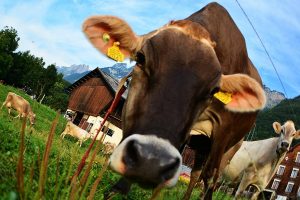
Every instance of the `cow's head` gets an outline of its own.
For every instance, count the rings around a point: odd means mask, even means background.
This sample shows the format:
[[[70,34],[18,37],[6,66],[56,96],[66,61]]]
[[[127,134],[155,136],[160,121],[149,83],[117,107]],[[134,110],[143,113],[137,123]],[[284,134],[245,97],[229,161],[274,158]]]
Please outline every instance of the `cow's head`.
[[[127,99],[122,113],[123,131],[124,139],[111,156],[111,168],[128,178],[147,186],[155,186],[161,183],[172,187],[177,181],[181,163],[181,156],[178,150],[185,141],[195,119],[210,103],[215,92],[219,90],[232,93],[232,101],[226,105],[227,109],[237,112],[256,111],[262,108],[265,103],[264,93],[260,85],[253,79],[248,76],[240,74],[230,75],[222,75],[219,61],[214,50],[216,44],[211,40],[208,32],[200,25],[192,22],[183,20],[171,22],[165,26],[148,34],[141,36],[136,36],[127,23],[118,18],[110,16],[95,16],[86,20],[83,26],[83,30],[87,37],[99,51],[106,55],[109,47],[118,41],[120,50],[126,57],[130,57],[136,61],[132,76]]]
[[[278,143],[277,146],[276,152],[280,155],[288,151],[293,139],[299,139],[300,137],[300,130],[295,131],[295,126],[293,121],[289,120],[284,123],[284,125],[282,125],[278,122],[274,122],[273,124],[273,128],[275,132],[275,133],[280,134],[280,138]]]
[[[34,114],[31,110],[28,115],[29,116],[29,120],[32,127],[35,123],[36,115],[37,114]]]

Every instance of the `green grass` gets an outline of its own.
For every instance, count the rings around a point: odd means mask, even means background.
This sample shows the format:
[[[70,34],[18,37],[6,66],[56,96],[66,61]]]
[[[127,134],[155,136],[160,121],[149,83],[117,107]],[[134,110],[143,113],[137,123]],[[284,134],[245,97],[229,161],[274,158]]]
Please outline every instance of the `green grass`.
[[[40,169],[45,148],[52,123],[56,116],[56,112],[50,108],[34,101],[22,91],[9,86],[0,85],[0,104],[2,105],[8,92],[14,92],[28,100],[32,107],[33,112],[37,115],[35,126],[31,129],[28,126],[25,131],[24,173],[25,199],[37,199]],[[64,140],[60,139],[60,134],[63,130],[67,120],[60,116],[53,140],[48,163],[44,199],[70,199],[70,178],[74,173],[85,151],[88,147],[91,141],[83,143],[81,149],[76,143],[76,139],[66,136]],[[8,116],[7,109],[3,108],[0,112],[0,199],[19,199],[19,194],[17,188],[17,182],[16,171],[19,154],[20,133],[22,121]],[[105,158],[100,152],[93,163],[89,178],[88,177],[86,188],[81,197],[75,199],[86,199],[92,186],[98,175],[103,165]],[[108,189],[118,180],[119,176],[111,171],[106,170],[96,192],[94,199],[103,199],[103,193]],[[187,186],[185,183],[179,182],[176,187],[169,189],[165,189],[159,194],[158,199],[182,199]],[[152,190],[146,190],[142,189],[135,184],[126,199],[149,199],[152,194]],[[197,187],[193,192],[191,199],[199,199],[200,191]],[[213,199],[230,199],[230,197],[215,193]],[[124,198],[120,195],[116,195],[113,199],[117,200]],[[17,112],[12,112],[12,116],[16,116]]]

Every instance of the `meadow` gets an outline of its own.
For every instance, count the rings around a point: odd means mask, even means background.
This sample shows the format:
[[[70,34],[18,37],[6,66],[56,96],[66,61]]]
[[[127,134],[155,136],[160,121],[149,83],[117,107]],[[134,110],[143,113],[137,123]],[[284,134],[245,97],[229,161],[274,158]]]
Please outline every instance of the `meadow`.
[[[20,154],[20,146],[22,139],[22,120],[12,118],[18,114],[13,110],[11,118],[5,108],[0,109],[0,199],[7,199],[11,200],[18,199],[89,199],[103,199],[103,193],[106,191],[118,180],[119,176],[110,170],[105,170],[103,175],[101,170],[105,165],[107,157],[100,148],[96,155],[95,159],[91,164],[89,175],[82,186],[77,185],[77,190],[72,189],[70,181],[77,168],[84,153],[91,142],[90,140],[83,143],[81,149],[76,143],[76,139],[66,136],[64,140],[60,138],[60,134],[63,130],[67,121],[56,111],[31,99],[28,95],[21,90],[0,84],[0,100],[1,106],[4,101],[8,92],[12,91],[28,100],[31,105],[33,111],[36,115],[36,124],[30,129],[28,121],[24,135],[24,151]],[[188,184],[179,181],[175,188],[167,189],[163,189],[159,194],[156,199],[182,199],[184,193]],[[149,189],[143,189],[134,184],[132,189],[125,199],[150,199],[153,191]],[[232,198],[216,191],[214,195],[214,199],[230,199]],[[195,188],[191,199],[198,199],[201,192],[199,188]],[[81,180],[91,158],[88,158],[84,169],[77,180]],[[55,119],[57,115],[57,124],[52,137],[49,136],[51,128],[55,126]],[[123,199],[122,195],[116,195],[111,199]],[[93,184],[95,189],[95,193],[92,192]],[[20,160],[23,156],[22,165],[20,164]],[[48,158],[45,151],[49,152]],[[94,184],[98,181],[99,185]],[[48,149],[46,147],[48,141]]]

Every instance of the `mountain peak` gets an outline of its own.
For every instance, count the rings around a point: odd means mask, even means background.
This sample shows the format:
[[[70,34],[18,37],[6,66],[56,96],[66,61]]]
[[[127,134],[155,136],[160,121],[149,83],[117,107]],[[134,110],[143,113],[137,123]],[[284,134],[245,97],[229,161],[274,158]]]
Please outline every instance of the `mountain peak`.
[[[101,68],[101,70],[109,74],[115,78],[118,79],[120,79],[127,75],[131,72],[132,68],[133,67],[127,67],[127,64],[125,63],[117,63],[115,64],[111,67],[109,67]]]
[[[58,66],[56,67],[58,72],[63,74],[65,80],[71,83],[73,83],[91,71],[88,65],[81,64],[79,65],[71,65],[70,67],[60,66],[62,67]],[[125,63],[117,63],[110,67],[101,68],[101,70],[109,74],[113,77],[117,79],[120,79],[125,76],[129,74],[132,69],[132,67],[127,67],[127,64]]]
[[[266,109],[269,109],[274,107],[280,103],[281,101],[286,99],[285,95],[281,92],[274,90],[272,90],[268,87],[264,85],[263,86],[267,99]]]
[[[83,72],[89,71],[89,66],[84,64],[80,64],[78,65],[74,64],[68,67],[64,66],[56,66],[58,73],[61,73],[65,76],[63,77],[68,76],[75,73],[78,74],[85,73]]]

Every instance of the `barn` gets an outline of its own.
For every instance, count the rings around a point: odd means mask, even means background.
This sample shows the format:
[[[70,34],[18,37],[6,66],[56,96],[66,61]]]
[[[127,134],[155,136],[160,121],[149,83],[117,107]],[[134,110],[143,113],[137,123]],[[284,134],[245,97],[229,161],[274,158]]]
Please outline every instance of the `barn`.
[[[112,77],[108,74],[102,71],[98,68],[96,68],[84,76],[68,87],[66,91],[70,95],[67,112],[66,113],[70,118],[74,124],[92,133],[96,133],[97,129],[99,128],[102,121],[106,112],[113,100],[118,84],[118,80]],[[104,126],[98,137],[101,138],[102,134],[105,134],[104,143],[109,142],[117,145],[121,141],[122,137],[121,122],[121,114],[123,105],[127,95],[127,93],[124,93],[116,109],[110,116]]]

